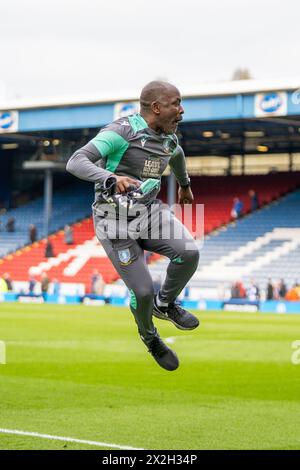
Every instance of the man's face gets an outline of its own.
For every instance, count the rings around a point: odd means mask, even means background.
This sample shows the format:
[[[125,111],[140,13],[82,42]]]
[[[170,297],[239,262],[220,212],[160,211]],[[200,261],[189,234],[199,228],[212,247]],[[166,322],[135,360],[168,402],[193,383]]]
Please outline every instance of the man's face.
[[[171,134],[176,132],[179,123],[182,119],[182,117],[184,110],[181,104],[181,96],[179,92],[176,88],[172,88],[169,90],[164,92],[161,96],[159,100],[156,104],[156,113],[157,118],[156,122],[157,126],[160,130],[166,134]]]

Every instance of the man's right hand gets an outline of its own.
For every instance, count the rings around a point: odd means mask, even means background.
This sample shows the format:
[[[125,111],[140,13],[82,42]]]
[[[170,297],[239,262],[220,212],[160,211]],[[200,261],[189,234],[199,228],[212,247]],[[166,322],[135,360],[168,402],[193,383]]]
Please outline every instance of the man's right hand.
[[[134,186],[136,188],[140,186],[140,182],[132,178],[124,176],[120,176],[114,175],[117,181],[116,186],[116,192],[120,193],[124,193],[132,190],[133,189],[132,186]]]

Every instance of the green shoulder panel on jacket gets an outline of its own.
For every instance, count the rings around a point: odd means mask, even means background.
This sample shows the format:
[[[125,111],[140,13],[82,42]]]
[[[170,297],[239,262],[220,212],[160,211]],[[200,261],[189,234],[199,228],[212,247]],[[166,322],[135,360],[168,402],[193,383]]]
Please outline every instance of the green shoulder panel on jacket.
[[[146,128],[148,128],[148,124],[140,114],[135,114],[133,115],[128,117],[128,120],[134,132],[137,132]]]
[[[121,136],[117,132],[111,131],[102,131],[93,139],[91,141],[96,147],[102,156],[107,158],[106,166],[106,170],[113,172],[115,171],[121,160],[129,145],[127,141]]]

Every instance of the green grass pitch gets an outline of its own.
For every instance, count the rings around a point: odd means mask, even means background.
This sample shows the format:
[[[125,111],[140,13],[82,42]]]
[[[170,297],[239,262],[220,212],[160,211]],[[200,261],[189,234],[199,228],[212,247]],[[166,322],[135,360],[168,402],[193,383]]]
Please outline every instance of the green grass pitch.
[[[0,340],[6,342],[7,364],[0,366],[0,428],[33,432],[152,450],[157,449],[300,449],[300,366],[292,363],[292,342],[300,339],[300,315],[271,315],[217,312],[198,313],[202,323],[197,330],[189,332],[178,331],[171,323],[155,320],[162,338],[171,338],[171,346],[178,354],[181,364],[176,372],[167,372],[156,364],[139,338],[132,315],[127,308],[44,305],[6,304],[0,305]],[[94,449],[91,445],[0,433],[0,449]]]

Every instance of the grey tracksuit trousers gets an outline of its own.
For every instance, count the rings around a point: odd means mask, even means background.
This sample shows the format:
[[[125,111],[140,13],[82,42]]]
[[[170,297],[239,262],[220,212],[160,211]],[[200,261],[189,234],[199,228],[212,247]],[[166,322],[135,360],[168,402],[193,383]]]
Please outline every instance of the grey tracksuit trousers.
[[[144,250],[164,255],[170,259],[165,278],[160,290],[159,295],[161,301],[167,303],[174,301],[190,279],[197,268],[199,259],[199,250],[190,233],[172,213],[160,203],[151,219],[151,223],[146,226],[141,225],[137,231],[137,225],[129,222],[126,228],[122,227],[119,233],[123,231],[122,237],[111,236],[110,229],[110,221],[102,217],[94,210],[94,222],[96,235],[120,276],[130,291],[130,307],[138,327],[139,334],[143,337],[146,343],[150,341],[155,333],[155,329],[152,318],[154,292],[152,279],[144,255]]]

